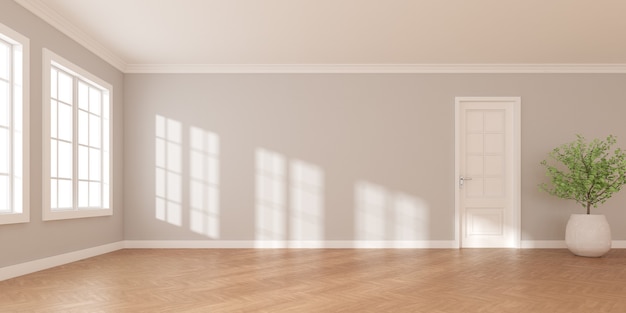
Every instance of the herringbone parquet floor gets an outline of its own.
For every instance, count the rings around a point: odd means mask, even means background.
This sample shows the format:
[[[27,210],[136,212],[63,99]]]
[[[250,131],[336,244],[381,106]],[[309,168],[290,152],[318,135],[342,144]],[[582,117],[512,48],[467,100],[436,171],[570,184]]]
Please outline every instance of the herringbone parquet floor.
[[[601,259],[576,257],[564,250],[463,249],[459,250],[383,249],[365,250],[337,249],[275,250],[269,249],[149,250],[127,249],[13,279],[0,282],[0,312],[330,312],[626,312],[626,250],[614,250]]]

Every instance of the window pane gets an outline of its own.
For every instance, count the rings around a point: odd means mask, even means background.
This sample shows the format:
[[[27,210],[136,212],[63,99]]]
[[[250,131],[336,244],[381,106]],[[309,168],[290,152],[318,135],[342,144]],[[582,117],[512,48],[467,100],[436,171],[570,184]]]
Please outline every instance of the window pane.
[[[7,82],[1,81],[0,82],[0,126],[9,126],[9,96],[8,92],[9,86]]]
[[[79,82],[78,87],[79,88],[78,93],[78,105],[80,109],[85,110],[89,110],[89,87],[85,84],[83,82]]]
[[[59,103],[58,108],[58,132],[59,138],[71,142],[73,137],[72,131],[72,119],[73,121],[72,107],[61,103]]]
[[[13,76],[14,83],[18,85],[22,85],[23,81],[23,50],[21,45],[13,45],[13,72],[14,78]]]
[[[103,177],[102,181],[106,184],[108,184],[110,183],[109,179],[110,179],[109,157],[109,155],[108,153],[104,153],[103,156],[102,173]]]
[[[12,108],[13,120],[13,129],[19,131],[23,130],[23,117],[22,113],[23,109],[22,94],[23,91],[21,86],[15,86],[13,94],[14,99]]]
[[[100,207],[101,205],[101,183],[91,182],[89,184],[89,206],[92,207]]]
[[[89,145],[89,115],[86,111],[79,110],[78,117],[78,143],[82,145]]]
[[[109,98],[109,94],[108,92],[104,92],[103,95],[103,110],[102,114],[103,118],[108,120],[109,118],[110,113]]]
[[[90,178],[89,175],[89,150],[88,148],[83,146],[79,146],[78,151],[78,179],[83,180],[87,180]],[[83,194],[80,191],[79,194]]]
[[[9,199],[9,178],[8,176],[0,175],[0,212],[7,213],[5,212],[10,212]]]
[[[98,117],[90,114],[89,119],[89,145],[93,147],[100,148],[101,146],[101,118]]]
[[[102,147],[105,152],[106,152],[110,151],[109,142],[109,128],[108,121],[106,120],[104,120],[102,130]]]
[[[58,116],[57,115],[57,108],[58,106],[56,101],[52,100],[51,99],[50,111],[51,109],[50,116],[50,136],[53,138],[58,138],[57,127]]]
[[[78,187],[78,206],[83,208],[89,206],[89,184],[88,182],[84,182],[80,181]]]
[[[101,108],[102,95],[100,90],[94,88],[90,88],[89,95],[89,111],[94,114],[100,116],[102,115]]]
[[[58,169],[57,158],[58,154],[57,149],[58,140],[52,139],[50,141],[50,170],[51,168],[50,176],[53,177],[57,177],[58,173]]]
[[[59,180],[58,183],[58,200],[59,208],[72,208],[73,206],[73,198],[72,181],[68,180]]]
[[[58,99],[57,94],[57,83],[58,77],[57,79],[58,73],[58,72],[56,69],[52,68],[51,71],[51,75],[50,79],[51,83],[50,89],[51,87],[51,97],[54,99]]]
[[[11,210],[14,213],[22,213],[23,211],[23,201],[22,203],[23,195],[23,186],[22,179],[20,178],[14,178],[13,183],[13,206]]]
[[[73,86],[73,82],[72,77],[62,72],[58,72],[58,100],[64,102],[68,104],[72,104]]]
[[[102,208],[108,208],[110,207],[109,198],[109,185],[107,184],[103,184],[103,188],[102,193],[103,191],[102,200]]]
[[[22,177],[23,164],[22,151],[23,153],[22,137],[21,133],[14,132],[13,135],[13,175],[16,177]]]
[[[91,180],[95,180],[100,181],[101,179],[101,172],[102,168],[100,150],[91,148],[90,150],[89,148],[89,179]]]
[[[50,182],[51,183],[50,188],[50,193],[51,199],[50,197],[51,203],[51,209],[55,209],[58,208],[57,198],[58,194],[57,181],[56,179],[51,179]]]
[[[60,141],[58,143],[58,174],[59,178],[63,178],[72,179],[72,170],[73,166],[72,165],[73,161],[72,152],[72,144]]]
[[[0,174],[7,174],[9,171],[10,149],[9,134],[8,130],[4,128],[0,128]]]
[[[0,42],[0,66],[0,78],[7,79],[8,79],[9,75],[9,56],[10,46],[3,42]]]

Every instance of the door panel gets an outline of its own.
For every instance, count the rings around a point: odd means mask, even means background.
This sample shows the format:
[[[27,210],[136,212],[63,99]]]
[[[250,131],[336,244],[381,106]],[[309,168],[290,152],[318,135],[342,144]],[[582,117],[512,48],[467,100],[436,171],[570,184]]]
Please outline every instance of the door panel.
[[[467,208],[466,210],[468,233],[473,235],[488,236],[503,236],[504,212],[504,208]]]

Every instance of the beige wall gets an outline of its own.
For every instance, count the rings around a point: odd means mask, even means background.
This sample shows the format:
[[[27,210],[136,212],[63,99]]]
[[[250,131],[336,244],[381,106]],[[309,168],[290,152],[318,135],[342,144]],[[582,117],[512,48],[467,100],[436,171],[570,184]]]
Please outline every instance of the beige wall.
[[[454,240],[454,96],[521,96],[522,102],[522,240],[563,240],[565,222],[571,212],[583,212],[575,203],[553,198],[538,191],[537,185],[545,178],[539,163],[553,147],[570,140],[578,133],[591,137],[616,134],[626,148],[626,125],[622,122],[626,109],[626,74],[385,74],[158,74],[133,74],[125,76],[125,207],[125,239],[198,239],[251,240],[258,239],[255,152],[260,148],[279,153],[287,162],[304,161],[323,174],[323,215],[317,222],[323,228],[323,235],[313,238],[320,240],[378,239],[383,240]],[[219,219],[220,231],[217,237],[192,231],[189,209],[193,198],[190,137],[190,128],[215,133],[220,139]],[[169,119],[181,127],[180,144],[181,151],[180,188],[180,223],[155,218],[155,116]],[[389,207],[381,223],[374,222],[373,229],[385,228],[382,234],[363,238],[359,225],[362,204],[358,197],[364,184],[373,192],[371,203],[382,201]],[[614,240],[626,240],[626,228],[619,226],[626,220],[626,192],[610,200],[597,212],[605,213],[612,224]],[[410,211],[407,219],[412,230],[396,231],[404,225],[396,210],[398,199],[409,199],[404,206]],[[288,217],[284,229],[296,227]],[[288,174],[283,180],[289,185],[291,181]]]
[[[123,106],[123,75],[118,71],[23,8],[12,1],[0,1],[0,22],[20,33],[30,39],[30,106],[31,125],[30,140],[30,189],[31,219],[30,223],[6,225],[0,225],[0,267],[11,265],[123,240],[123,182],[122,178]],[[47,48],[86,70],[98,76],[113,86],[113,105],[114,119],[113,138],[114,142],[113,171],[114,192],[113,205],[113,216],[94,218],[42,222],[41,198],[42,182],[41,174],[42,150],[41,108],[42,104],[42,48]]]

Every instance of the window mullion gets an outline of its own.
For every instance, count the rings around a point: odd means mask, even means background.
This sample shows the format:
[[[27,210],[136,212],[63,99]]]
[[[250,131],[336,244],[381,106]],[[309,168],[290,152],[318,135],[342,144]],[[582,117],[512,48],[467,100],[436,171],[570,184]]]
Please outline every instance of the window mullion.
[[[13,63],[14,58],[13,53],[14,47],[10,43],[9,47],[8,58],[8,67],[9,71],[8,75],[8,120],[8,143],[9,147],[8,160],[8,181],[9,179],[8,188],[8,202],[10,213],[16,213],[14,194],[14,185],[15,181],[14,176],[15,173],[14,168],[14,138],[15,134],[14,123],[14,108],[15,103],[14,90],[14,73],[15,67]]]
[[[55,97],[56,105],[56,137],[55,139],[57,147],[56,150],[56,167],[55,172],[56,170],[56,176],[55,178],[57,186],[56,189],[56,201],[55,205],[56,209],[60,209],[59,202],[60,197],[59,194],[59,180],[60,182],[59,167],[60,162],[59,153],[59,145],[60,139],[59,135],[60,131],[59,114],[59,109],[61,101],[59,99],[59,77],[60,69],[56,68],[56,78],[57,83],[56,88],[56,99]],[[49,136],[48,140],[53,137]]]
[[[87,117],[85,121],[87,124],[86,128],[87,132],[86,137],[87,142],[85,146],[87,150],[86,154],[87,178],[85,183],[87,187],[86,188],[87,198],[86,205],[90,208],[89,198],[90,184],[91,177],[90,176],[90,152],[89,154],[90,148],[90,119],[89,108],[90,96],[91,90],[90,92],[90,87],[87,87],[87,94],[86,98],[88,103],[87,104],[87,109],[85,112]],[[76,160],[79,162],[81,160]]]
[[[78,95],[78,79],[72,75],[73,86],[72,101],[72,152],[73,156],[72,169],[72,185],[73,193],[72,206],[74,210],[79,210],[78,199],[78,162],[79,164],[78,155],[78,107],[77,103]]]
[[[100,125],[100,165],[99,169],[100,173],[100,203],[99,207],[104,209],[104,201],[105,191],[104,193],[105,183],[104,185],[105,180],[104,165],[105,159],[104,132],[104,116],[103,112],[104,108],[109,106],[104,104],[104,92],[100,91],[100,109],[99,113]]]
[[[50,176],[47,183],[49,187],[50,191],[48,197],[50,201],[50,209],[54,208],[59,209],[58,202],[59,204],[58,197],[59,194],[58,189],[59,174],[58,171],[59,167],[58,138],[59,131],[58,114],[58,99],[55,98],[56,104],[56,120],[55,122],[57,138],[55,138],[56,152],[55,160],[57,164],[52,164],[51,160],[52,159],[48,159],[48,163],[55,168],[56,172],[54,179],[57,187],[55,189],[55,195],[56,203],[52,203],[52,179],[51,170],[48,171]],[[43,140],[48,140],[49,153],[47,157],[51,158],[52,154],[52,150],[50,146],[52,142],[52,135],[49,130],[45,133],[49,136]],[[50,115],[50,122],[52,119],[51,107],[52,105],[52,98],[50,95],[50,98],[46,97],[48,103],[43,107],[47,107]],[[51,66],[49,70],[50,80],[52,80],[53,73],[56,73],[54,79],[58,82],[58,76],[58,72],[53,72],[52,69],[57,69]],[[58,98],[58,83],[57,84],[54,91]],[[51,129],[51,125],[49,128]]]
[[[86,100],[88,101],[86,113],[86,119],[87,127],[86,125],[87,132],[87,136],[86,134],[87,139],[86,150],[87,148],[86,156],[87,160],[86,161],[87,180],[85,184],[87,189],[87,199],[86,204],[91,210],[91,184],[92,180],[91,173],[91,148],[92,150],[91,141],[91,87],[88,83]]]

